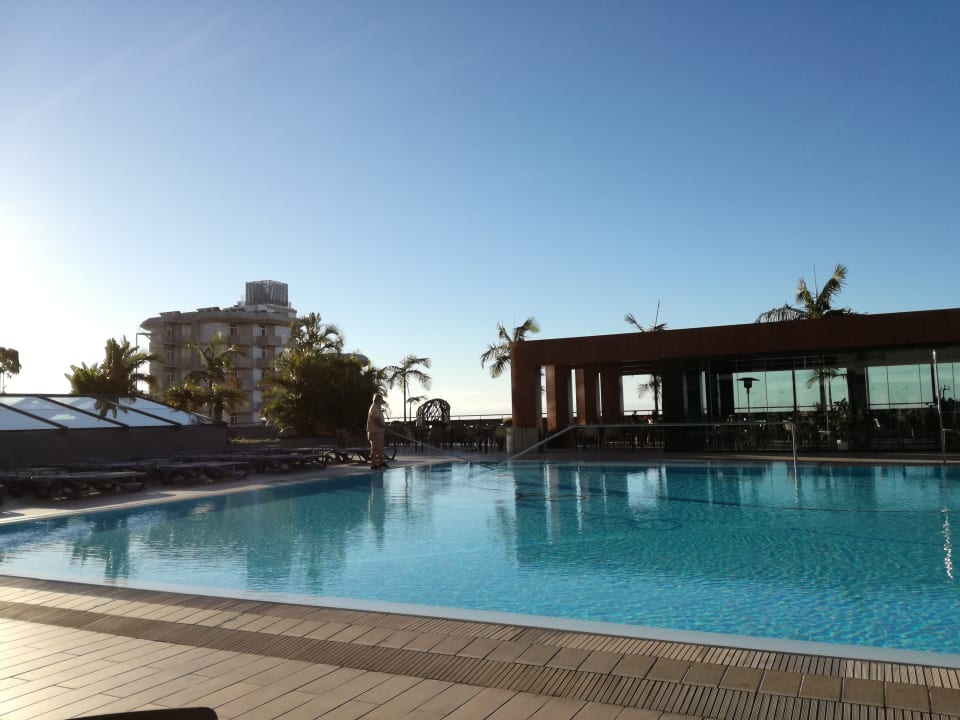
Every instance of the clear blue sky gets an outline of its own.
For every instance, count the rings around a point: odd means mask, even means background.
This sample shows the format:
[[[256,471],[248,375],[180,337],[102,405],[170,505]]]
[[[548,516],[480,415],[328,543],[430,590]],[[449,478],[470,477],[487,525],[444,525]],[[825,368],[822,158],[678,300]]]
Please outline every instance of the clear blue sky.
[[[509,378],[491,380],[478,360],[501,322],[510,327],[533,314],[545,338],[631,332],[623,317],[628,310],[650,325],[660,300],[660,320],[673,329],[750,322],[761,312],[792,300],[798,277],[826,279],[838,261],[850,268],[841,304],[869,313],[956,307],[960,259],[960,4],[953,0],[758,2],[675,0],[424,2],[236,2],[0,0],[0,255],[3,295],[0,345],[19,349],[24,371],[8,383],[9,392],[67,392],[69,365],[102,360],[106,338],[136,335],[141,321],[162,311],[235,304],[251,279],[287,282],[293,306],[341,326],[348,344],[382,367],[411,353],[432,358],[433,396],[450,400],[454,414],[509,411]]]

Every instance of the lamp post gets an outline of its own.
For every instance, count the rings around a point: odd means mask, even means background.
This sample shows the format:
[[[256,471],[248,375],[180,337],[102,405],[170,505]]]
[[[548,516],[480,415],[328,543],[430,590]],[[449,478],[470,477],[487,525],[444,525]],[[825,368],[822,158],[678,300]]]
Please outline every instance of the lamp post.
[[[742,377],[738,380],[743,383],[747,396],[748,418],[751,414],[750,395],[751,388],[754,382],[758,382],[760,380],[758,378],[750,377]]]

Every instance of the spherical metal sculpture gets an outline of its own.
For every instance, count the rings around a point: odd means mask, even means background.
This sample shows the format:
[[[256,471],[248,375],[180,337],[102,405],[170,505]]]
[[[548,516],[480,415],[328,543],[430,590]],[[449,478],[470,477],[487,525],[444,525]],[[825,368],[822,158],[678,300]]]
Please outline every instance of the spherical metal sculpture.
[[[416,416],[418,425],[424,425],[447,424],[450,420],[450,406],[448,402],[439,398],[426,401],[418,408]]]

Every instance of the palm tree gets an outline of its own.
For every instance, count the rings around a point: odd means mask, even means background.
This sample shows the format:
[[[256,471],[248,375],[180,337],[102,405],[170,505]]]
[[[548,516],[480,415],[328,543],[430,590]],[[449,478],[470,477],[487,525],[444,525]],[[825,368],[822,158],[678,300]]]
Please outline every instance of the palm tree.
[[[850,308],[833,308],[833,301],[845,285],[847,273],[847,268],[839,262],[835,267],[833,275],[825,284],[822,290],[815,287],[812,293],[804,278],[799,278],[795,299],[799,307],[786,304],[763,313],[757,318],[755,322],[777,322],[798,319],[817,319],[847,315],[853,312]]]
[[[659,402],[662,383],[659,374],[652,373],[649,381],[638,385],[638,395],[642,395],[645,392],[652,392],[654,397],[654,418],[659,418]],[[643,327],[633,314],[628,312],[624,317],[624,320],[633,326],[640,332],[658,332],[666,329],[667,323],[658,323],[660,304],[659,299],[654,322],[651,326]]]
[[[831,431],[830,426],[830,420],[831,414],[834,410],[832,396],[832,385],[834,380],[838,378],[846,378],[846,374],[841,369],[823,366],[815,370],[812,370],[810,377],[806,380],[807,387],[812,387],[816,384],[819,384],[820,407],[824,408],[825,421],[827,434],[829,435]]]
[[[234,359],[244,354],[240,348],[229,343],[221,333],[217,333],[206,346],[193,342],[188,346],[197,351],[201,359],[202,368],[188,373],[183,384],[171,386],[163,394],[164,400],[177,407],[194,410],[206,406],[209,416],[221,421],[225,409],[232,409],[243,405],[246,400],[246,394],[239,379],[234,372]]]
[[[502,323],[498,323],[498,339],[496,343],[491,343],[481,357],[481,367],[485,367],[490,362],[490,374],[492,378],[499,378],[510,364],[510,348],[513,343],[524,341],[529,333],[540,333],[540,326],[532,315],[526,319],[522,324],[514,328],[512,334],[507,332]]]
[[[76,394],[84,394],[133,395],[140,394],[139,385],[142,381],[152,388],[156,385],[156,379],[148,373],[140,372],[143,366],[160,359],[156,355],[142,351],[136,346],[132,346],[124,335],[120,343],[112,338],[107,340],[105,347],[105,357],[103,362],[87,366],[84,362],[79,366],[71,365],[72,373],[65,374],[71,385],[71,393]]]
[[[316,313],[311,313],[296,319],[291,326],[292,332],[288,347],[296,350],[311,349],[320,352],[342,352],[345,342],[343,335],[338,326],[330,323],[323,323],[320,315]]]
[[[846,280],[847,268],[838,262],[831,278],[826,282],[822,290],[817,290],[812,294],[808,288],[805,280],[801,277],[798,283],[796,302],[802,303],[804,315],[807,319],[817,319],[851,314],[851,310],[847,308],[833,308],[833,299],[840,293]]]
[[[409,408],[411,418],[414,416],[413,407],[423,402],[427,399],[426,396],[420,395],[412,396],[406,399],[406,404]]]
[[[398,383],[403,391],[404,411],[404,423],[407,423],[407,393],[411,383],[415,382],[419,384],[425,389],[429,390],[432,384],[432,378],[416,366],[422,366],[429,369],[431,365],[431,358],[419,357],[411,354],[404,357],[399,365],[384,367],[385,379],[388,387],[392,388]]]

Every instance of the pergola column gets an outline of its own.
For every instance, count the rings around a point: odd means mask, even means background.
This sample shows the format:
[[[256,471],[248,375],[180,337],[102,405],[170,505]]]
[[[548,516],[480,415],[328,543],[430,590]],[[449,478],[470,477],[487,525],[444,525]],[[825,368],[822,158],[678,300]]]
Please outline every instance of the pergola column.
[[[601,390],[602,422],[606,424],[620,423],[623,418],[623,400],[622,377],[618,368],[604,368],[600,373]]]
[[[600,399],[599,372],[593,368],[578,368],[574,371],[576,384],[577,412],[577,424],[581,425],[598,423],[600,415]]]
[[[572,417],[571,365],[547,365],[545,369],[546,383],[547,427],[547,435],[552,434],[570,426]]]

